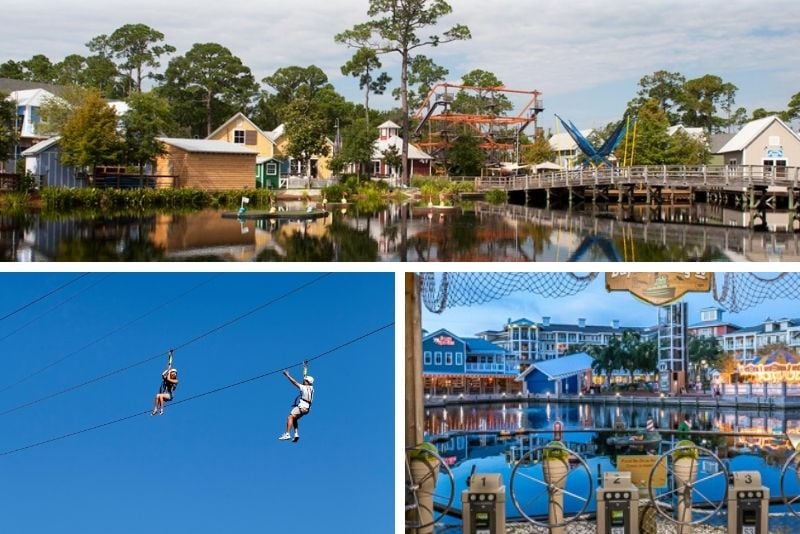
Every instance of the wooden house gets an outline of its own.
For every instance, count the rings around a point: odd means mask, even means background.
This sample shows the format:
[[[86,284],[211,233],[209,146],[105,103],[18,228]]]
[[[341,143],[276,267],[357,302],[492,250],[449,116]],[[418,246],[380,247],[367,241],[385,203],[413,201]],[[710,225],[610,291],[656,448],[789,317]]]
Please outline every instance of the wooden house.
[[[25,158],[25,170],[36,176],[38,187],[60,187],[71,188],[82,187],[86,186],[86,180],[78,177],[77,168],[62,165],[60,159],[59,135],[39,142],[22,152],[21,156]]]
[[[403,139],[399,136],[401,127],[392,121],[387,121],[378,126],[379,136],[375,143],[373,151],[371,175],[378,177],[395,177],[399,175],[400,169],[387,165],[384,153],[389,150],[393,150],[402,155]],[[432,157],[412,143],[408,143],[409,175],[414,176],[430,176],[432,172]]]
[[[276,144],[272,137],[268,133],[263,131],[252,121],[240,112],[229,119],[208,136],[206,139],[211,140],[223,141],[234,144],[241,145],[249,149],[255,150],[260,158],[272,158],[276,156]]]
[[[174,176],[172,185],[165,180],[159,179],[156,187],[192,187],[207,190],[220,190],[254,188],[257,151],[240,144],[229,143],[224,141],[174,138],[158,138],[166,145],[167,153],[157,159],[155,174],[159,176]]]
[[[256,188],[263,188],[277,189],[280,184],[280,178],[282,171],[283,162],[276,158],[268,158],[258,157],[256,161]]]

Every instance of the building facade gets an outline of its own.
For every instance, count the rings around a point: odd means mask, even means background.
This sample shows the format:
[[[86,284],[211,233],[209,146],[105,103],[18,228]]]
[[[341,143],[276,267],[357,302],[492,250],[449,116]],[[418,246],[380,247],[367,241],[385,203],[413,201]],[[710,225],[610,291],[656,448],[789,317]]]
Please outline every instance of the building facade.
[[[462,338],[445,329],[441,329],[424,336],[422,340],[424,389],[427,394],[438,395],[513,393],[520,391],[521,385],[513,381],[520,371],[504,348],[480,338]]]

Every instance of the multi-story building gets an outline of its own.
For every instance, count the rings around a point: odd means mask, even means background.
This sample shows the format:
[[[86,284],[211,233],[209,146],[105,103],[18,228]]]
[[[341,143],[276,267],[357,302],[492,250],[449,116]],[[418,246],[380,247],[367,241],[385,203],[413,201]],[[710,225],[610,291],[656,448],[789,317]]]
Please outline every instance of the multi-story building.
[[[723,310],[713,307],[700,309],[700,322],[689,326],[687,329],[689,335],[697,337],[716,337],[718,338],[741,328],[737,325],[723,321]]]
[[[613,320],[609,326],[586,324],[586,319],[579,318],[577,324],[553,324],[546,315],[539,324],[525,318],[513,321],[509,319],[502,330],[489,330],[477,333],[477,336],[501,346],[510,353],[513,360],[520,364],[520,369],[524,370],[530,362],[554,359],[593,346],[606,346],[612,338],[621,338],[625,331],[632,330],[647,338],[655,336],[655,328],[629,327],[621,327],[618,320]]]
[[[519,366],[502,347],[481,338],[462,338],[445,329],[441,329],[424,336],[422,340],[424,387],[426,392],[434,395],[504,393],[516,393],[521,389],[521,385],[513,381],[519,373]]]

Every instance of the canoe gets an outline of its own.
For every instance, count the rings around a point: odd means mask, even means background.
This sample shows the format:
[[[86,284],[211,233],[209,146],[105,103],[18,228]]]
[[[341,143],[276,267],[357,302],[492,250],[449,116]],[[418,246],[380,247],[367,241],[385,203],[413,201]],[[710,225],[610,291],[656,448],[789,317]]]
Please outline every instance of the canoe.
[[[231,219],[237,219],[260,220],[266,219],[285,220],[312,220],[325,217],[330,213],[326,210],[316,210],[309,212],[302,210],[297,210],[293,211],[278,211],[274,212],[262,211],[248,211],[242,214],[235,212],[226,212],[222,213],[222,218]]]

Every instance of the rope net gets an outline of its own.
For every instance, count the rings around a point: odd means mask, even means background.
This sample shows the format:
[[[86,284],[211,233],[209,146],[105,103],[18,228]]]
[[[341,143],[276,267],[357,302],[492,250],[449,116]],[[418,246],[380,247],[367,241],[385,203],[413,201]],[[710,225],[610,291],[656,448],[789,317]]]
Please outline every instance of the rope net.
[[[800,299],[800,273],[795,272],[772,275],[757,273],[736,273],[720,273],[717,277],[717,282],[714,287],[714,298],[723,308],[732,313],[736,313],[755,306],[769,299],[785,298]]]
[[[434,313],[440,313],[449,307],[464,306],[480,304],[499,299],[517,291],[527,291],[543,297],[554,298],[574,295],[584,290],[597,277],[598,273],[579,274],[569,273],[544,273],[538,272],[494,273],[458,272],[456,273],[421,273],[421,298],[427,309]]]
[[[525,291],[542,297],[557,298],[574,295],[586,289],[601,273],[586,273],[582,274],[553,272],[500,273],[492,272],[458,272],[454,273],[421,273],[421,298],[427,309],[436,314],[452,307],[476,305],[499,299],[516,292]],[[757,273],[717,273],[713,287],[713,299],[726,311],[737,313],[770,299],[785,298],[800,299],[800,273],[792,272],[773,275]]]

